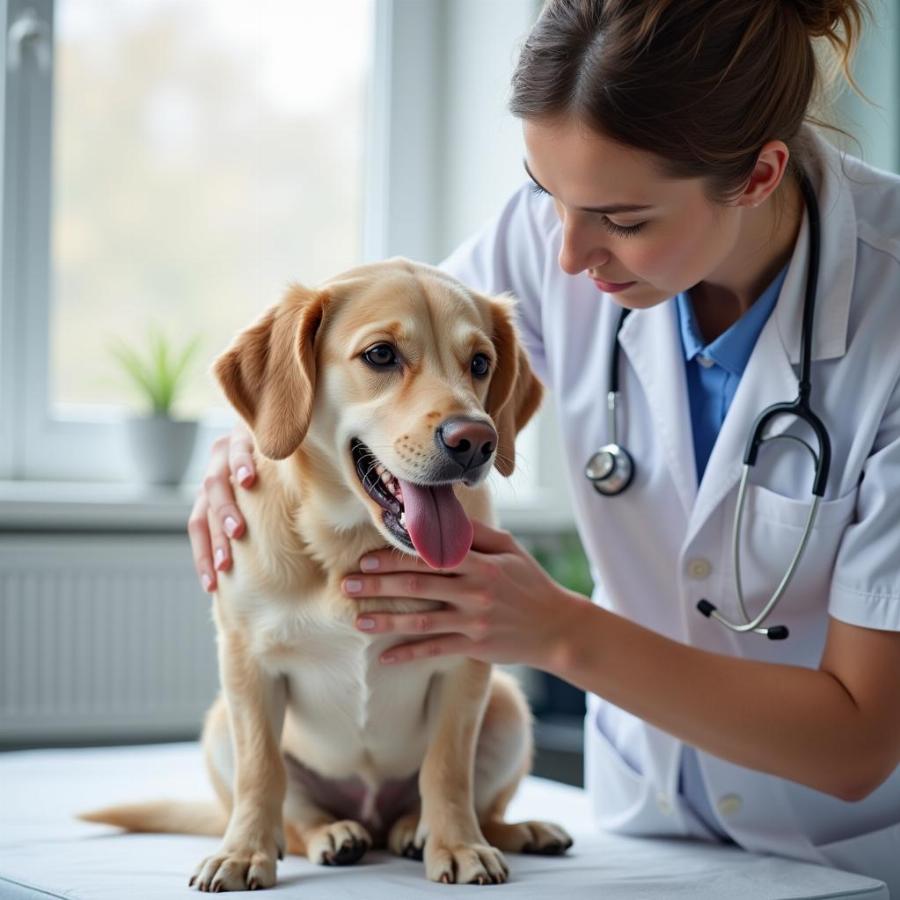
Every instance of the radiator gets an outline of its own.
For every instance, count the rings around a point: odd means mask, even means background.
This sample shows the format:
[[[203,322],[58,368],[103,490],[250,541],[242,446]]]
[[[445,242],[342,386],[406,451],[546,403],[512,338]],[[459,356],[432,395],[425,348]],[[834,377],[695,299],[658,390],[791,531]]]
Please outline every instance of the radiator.
[[[190,737],[199,733],[203,714],[217,692],[218,681],[210,598],[202,592],[194,574],[186,535],[90,534],[26,535],[0,534],[0,744],[23,744],[108,741]]]
[[[195,576],[186,534],[17,534],[0,532],[0,746],[129,741],[191,738],[198,735],[204,714],[219,688],[210,597],[202,591]],[[538,673],[523,666],[509,666],[533,700],[543,690]]]

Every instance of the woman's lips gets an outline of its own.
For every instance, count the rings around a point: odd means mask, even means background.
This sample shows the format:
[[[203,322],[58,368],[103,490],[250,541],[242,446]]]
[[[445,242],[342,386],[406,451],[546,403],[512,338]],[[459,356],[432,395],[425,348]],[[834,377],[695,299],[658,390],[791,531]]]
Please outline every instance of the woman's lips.
[[[632,281],[621,283],[608,282],[597,278],[592,278],[592,280],[599,289],[606,293],[616,293],[624,290],[637,283],[636,281]]]

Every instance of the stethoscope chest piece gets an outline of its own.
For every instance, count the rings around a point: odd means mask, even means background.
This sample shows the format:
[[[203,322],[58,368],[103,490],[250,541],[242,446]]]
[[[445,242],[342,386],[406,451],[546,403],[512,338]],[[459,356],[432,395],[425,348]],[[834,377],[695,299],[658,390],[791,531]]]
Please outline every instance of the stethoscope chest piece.
[[[634,467],[633,462],[628,452],[617,444],[611,443],[602,447],[590,457],[585,468],[585,475],[592,483],[596,491],[607,496],[614,496],[625,490],[632,480],[634,473]]]

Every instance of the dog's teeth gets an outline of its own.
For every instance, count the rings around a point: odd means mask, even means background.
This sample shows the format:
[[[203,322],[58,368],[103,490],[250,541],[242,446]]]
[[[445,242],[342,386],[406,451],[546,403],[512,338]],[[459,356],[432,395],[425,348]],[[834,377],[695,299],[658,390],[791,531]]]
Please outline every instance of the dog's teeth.
[[[406,523],[405,511],[404,511],[400,513],[399,520],[401,526],[405,527]]]
[[[376,473],[380,476],[385,470],[384,466],[380,464],[378,464],[375,468]]]
[[[384,471],[380,474],[381,480],[385,485],[389,485],[393,479],[393,476],[388,472]]]

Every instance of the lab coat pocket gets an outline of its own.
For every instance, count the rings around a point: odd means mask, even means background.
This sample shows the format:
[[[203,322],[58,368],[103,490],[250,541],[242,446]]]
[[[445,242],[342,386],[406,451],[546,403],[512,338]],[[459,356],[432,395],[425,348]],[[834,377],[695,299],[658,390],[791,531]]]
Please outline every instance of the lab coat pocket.
[[[802,539],[812,499],[799,499],[781,495],[759,485],[748,485],[741,534],[741,571],[745,597],[753,610],[761,608],[775,590],[789,567]],[[798,610],[826,607],[838,548],[846,526],[854,517],[858,488],[839,498],[821,502],[801,560],[785,596],[785,607]]]
[[[900,898],[900,822],[885,828],[846,839],[817,846],[817,849],[827,864],[837,868],[883,880],[888,886],[890,897]]]
[[[598,720],[596,704],[586,719],[585,774],[585,786],[593,802],[594,813],[599,825],[606,830],[640,834],[644,829],[642,811],[650,794],[648,781],[626,761],[603,730]]]
[[[813,498],[811,492],[807,498],[799,499],[782,495],[761,485],[751,484],[747,487],[745,516],[749,517],[754,516],[778,524],[799,529],[798,538],[805,525]],[[849,522],[852,517],[859,489],[855,488],[839,498],[820,502],[814,525],[813,531],[841,528]]]

